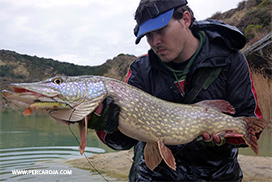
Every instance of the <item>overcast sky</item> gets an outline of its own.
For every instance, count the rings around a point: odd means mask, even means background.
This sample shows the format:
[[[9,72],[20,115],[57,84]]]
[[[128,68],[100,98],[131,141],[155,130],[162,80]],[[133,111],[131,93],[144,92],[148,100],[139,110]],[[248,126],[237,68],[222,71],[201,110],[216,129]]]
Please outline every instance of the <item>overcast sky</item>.
[[[61,61],[74,63],[74,64],[95,66],[103,64],[107,59],[111,59],[121,53],[130,54],[138,56],[146,53],[149,47],[144,38],[136,47],[133,31],[135,25],[135,21],[133,16],[140,0],[0,0],[0,49],[11,50],[22,54],[35,55],[39,57],[50,58]],[[232,8],[236,8],[238,4],[243,0],[188,0],[189,5],[195,13],[197,20],[205,19],[217,12],[223,12]]]

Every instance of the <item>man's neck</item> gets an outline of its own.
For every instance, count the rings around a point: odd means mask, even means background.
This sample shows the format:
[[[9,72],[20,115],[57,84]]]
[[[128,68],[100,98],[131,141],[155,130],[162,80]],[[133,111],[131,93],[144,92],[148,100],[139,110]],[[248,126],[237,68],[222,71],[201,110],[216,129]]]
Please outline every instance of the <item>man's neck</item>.
[[[182,53],[177,60],[173,61],[175,63],[182,63],[187,61],[188,60],[194,55],[198,48],[200,44],[200,42],[198,38],[194,37],[192,33],[190,31],[189,36],[189,37],[187,41],[183,51]]]

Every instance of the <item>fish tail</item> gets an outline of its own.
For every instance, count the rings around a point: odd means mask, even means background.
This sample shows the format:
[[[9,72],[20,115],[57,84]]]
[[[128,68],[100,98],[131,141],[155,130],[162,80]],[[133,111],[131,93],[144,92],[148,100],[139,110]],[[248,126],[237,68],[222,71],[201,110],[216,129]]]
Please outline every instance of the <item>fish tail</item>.
[[[243,138],[248,146],[253,150],[256,155],[258,155],[258,147],[257,138],[255,134],[261,132],[264,128],[267,122],[264,119],[256,118],[241,117],[241,119],[245,121],[247,123],[246,128],[246,133],[243,137]]]

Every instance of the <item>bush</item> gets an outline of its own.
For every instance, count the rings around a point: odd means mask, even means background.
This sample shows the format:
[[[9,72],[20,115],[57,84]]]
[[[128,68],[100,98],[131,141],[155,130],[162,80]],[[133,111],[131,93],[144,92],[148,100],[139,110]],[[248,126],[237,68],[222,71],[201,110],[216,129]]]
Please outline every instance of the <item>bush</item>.
[[[237,9],[238,10],[240,11],[246,8],[246,1],[243,1],[239,3]]]
[[[252,10],[248,12],[246,16],[248,16],[250,19],[249,18],[250,24],[260,24],[264,26],[270,25],[269,24],[271,21],[271,16],[270,12],[265,9],[261,9],[256,8],[252,9]]]
[[[255,25],[262,25],[264,29],[268,29],[271,27],[269,27],[271,23],[271,16],[270,11],[269,11],[265,8],[253,8],[249,10],[244,17],[240,22],[238,26],[237,26],[241,31],[245,33],[245,28],[247,28],[247,26],[252,24]]]
[[[3,77],[9,77],[13,76],[11,72],[12,69],[11,66],[3,65],[5,66],[0,66],[0,71],[1,69],[0,76]]]
[[[272,1],[270,0],[263,0],[258,6],[258,8],[266,8],[267,7],[268,9],[272,9],[270,8],[272,7],[269,8],[269,6],[270,6],[272,5]],[[269,11],[269,10],[268,10],[268,11]]]
[[[245,30],[245,36],[247,39],[248,40],[252,39],[254,38],[256,33],[262,30],[263,26],[261,25],[257,25],[251,24],[247,26]]]

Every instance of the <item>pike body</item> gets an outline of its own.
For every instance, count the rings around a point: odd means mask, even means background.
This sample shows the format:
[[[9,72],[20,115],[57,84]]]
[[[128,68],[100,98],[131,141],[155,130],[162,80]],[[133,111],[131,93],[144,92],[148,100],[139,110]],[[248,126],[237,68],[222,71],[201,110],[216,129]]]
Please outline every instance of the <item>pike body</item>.
[[[68,123],[82,121],[79,123],[81,140],[80,151],[83,152],[86,144],[87,125],[88,117],[106,97],[111,97],[121,109],[119,116],[119,124],[118,128],[121,132],[130,137],[139,140],[147,142],[144,153],[147,166],[152,170],[160,163],[162,159],[173,169],[175,169],[175,160],[173,155],[166,145],[175,145],[184,144],[192,141],[197,137],[206,132],[210,134],[218,134],[225,137],[242,137],[245,141],[253,150],[257,155],[258,151],[258,145],[255,133],[260,132],[263,128],[266,122],[264,120],[256,118],[236,118],[221,112],[234,114],[235,110],[228,102],[222,100],[208,101],[203,101],[199,103],[190,105],[172,103],[159,99],[123,82],[111,78],[95,76],[81,76],[79,77],[55,77],[42,82],[19,84],[11,84],[11,88],[14,92],[2,91],[3,96],[19,105],[29,107],[35,105],[37,109],[43,109],[40,103],[45,103],[50,110],[50,116],[59,121]],[[59,103],[57,108],[53,108],[55,103]]]

